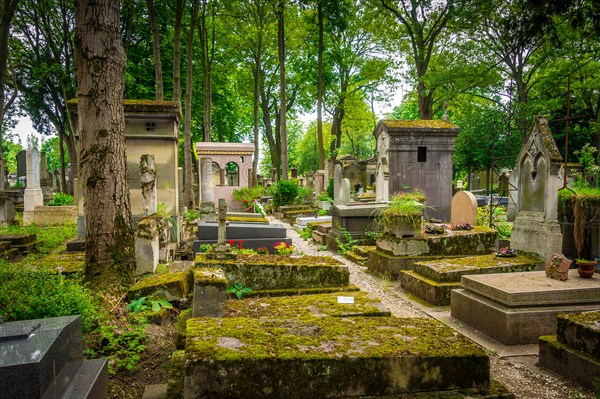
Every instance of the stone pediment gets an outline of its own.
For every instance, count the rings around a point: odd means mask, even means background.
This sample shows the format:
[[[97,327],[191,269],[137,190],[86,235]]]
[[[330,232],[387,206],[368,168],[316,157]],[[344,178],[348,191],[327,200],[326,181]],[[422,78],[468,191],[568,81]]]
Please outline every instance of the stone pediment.
[[[548,119],[544,116],[536,116],[533,121],[533,125],[526,143],[521,150],[518,159],[520,161],[527,155],[534,159],[538,158],[540,155],[546,159],[550,163],[561,163],[563,159],[559,151],[548,125]]]

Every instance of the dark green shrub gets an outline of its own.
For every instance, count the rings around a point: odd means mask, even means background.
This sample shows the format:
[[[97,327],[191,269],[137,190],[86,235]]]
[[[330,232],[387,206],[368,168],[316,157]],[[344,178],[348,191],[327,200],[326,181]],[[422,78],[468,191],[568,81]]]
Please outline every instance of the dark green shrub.
[[[60,193],[60,192],[56,194],[55,195],[52,201],[47,204],[50,206],[62,206],[73,205],[73,196],[70,195],[65,193]]]
[[[327,189],[327,193],[329,198],[333,199],[334,197],[334,180],[332,179],[330,179],[329,182]]]
[[[273,204],[275,208],[282,206],[293,204],[296,200],[299,194],[299,188],[298,184],[294,181],[288,180],[281,180],[272,187],[273,193]]]
[[[7,321],[13,321],[63,316],[80,314],[82,317],[83,331],[90,331],[97,322],[97,306],[89,289],[80,284],[76,279],[70,279],[59,273],[44,270],[36,271],[30,271],[8,263],[3,260],[0,264],[0,315]]]

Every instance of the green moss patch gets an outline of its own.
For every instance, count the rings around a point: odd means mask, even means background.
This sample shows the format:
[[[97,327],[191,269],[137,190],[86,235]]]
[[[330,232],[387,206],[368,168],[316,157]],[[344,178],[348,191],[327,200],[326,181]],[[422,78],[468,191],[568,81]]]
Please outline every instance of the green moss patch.
[[[184,397],[184,376],[185,354],[184,350],[177,350],[172,355],[168,378],[166,399],[179,399]]]
[[[403,392],[444,390],[460,388],[485,387],[489,386],[489,358],[482,348],[443,324],[432,319],[381,317],[366,318],[306,317],[283,320],[272,320],[238,317],[218,319],[201,318],[188,320],[187,327],[185,392],[196,398],[222,397],[285,398],[369,396]]]
[[[316,316],[329,316],[342,317],[365,316],[369,317],[378,316],[390,316],[390,313],[377,298],[372,297],[363,292],[336,292],[338,293],[272,298],[257,298],[227,301],[225,307],[225,317],[279,318],[281,319],[297,317]],[[338,303],[338,296],[349,297],[353,298],[354,303],[350,304],[344,303]]]
[[[193,272],[194,280],[194,285],[213,286],[226,286],[228,282],[221,268],[195,268]]]
[[[153,296],[171,301],[179,301],[186,297],[190,291],[193,283],[193,279],[191,271],[154,275],[142,279],[130,288],[127,295],[129,300],[143,296]]]
[[[383,120],[384,124],[390,127],[397,128],[405,128],[438,129],[457,129],[458,126],[450,122],[445,121],[441,120]]]
[[[557,336],[559,341],[576,349],[581,350],[600,359],[600,311],[590,311],[588,312],[566,314],[561,314],[557,316]]]
[[[85,257],[85,253],[79,252],[72,253],[63,253],[51,254],[41,258],[35,259],[32,263],[24,262],[23,266],[32,270],[43,269],[41,268],[47,269],[65,274],[81,273],[84,271]]]
[[[399,278],[402,288],[406,291],[425,301],[427,304],[437,306],[445,306],[450,305],[450,297],[452,289],[460,288],[460,282],[440,282],[429,279],[413,271],[402,271]]]
[[[418,273],[433,280],[440,282],[460,282],[461,275],[509,272],[528,271],[533,270],[543,265],[543,260],[533,255],[520,254],[512,258],[506,258],[498,257],[493,254],[488,255],[460,257],[429,261],[423,261],[414,263],[414,270]]]
[[[336,292],[355,292],[360,290],[356,285],[349,285],[342,287],[328,287],[306,288],[281,289],[269,290],[254,290],[244,295],[246,298],[261,297],[278,297],[285,296],[308,295],[312,295]]]
[[[196,258],[196,267],[218,267],[224,270],[226,279],[230,282],[236,282],[256,290],[271,290],[328,287],[341,287],[349,284],[349,271],[342,263],[330,257],[308,256],[261,255],[261,254],[240,255],[231,259],[213,259],[199,254]]]
[[[229,216],[225,219],[230,222],[240,222],[265,223],[269,223],[268,219],[267,219],[263,217],[243,217],[233,216]]]

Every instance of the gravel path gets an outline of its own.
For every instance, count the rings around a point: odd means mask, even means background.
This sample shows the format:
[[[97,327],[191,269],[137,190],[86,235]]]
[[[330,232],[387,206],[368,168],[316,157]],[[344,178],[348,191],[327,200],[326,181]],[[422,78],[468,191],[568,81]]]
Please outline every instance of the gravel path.
[[[519,399],[564,399],[572,398],[591,399],[598,398],[592,392],[570,382],[550,371],[542,369],[537,366],[537,356],[520,356],[502,357],[491,353],[491,376],[502,383]],[[350,271],[350,282],[366,292],[370,293],[379,298],[395,317],[429,317],[427,310],[424,306],[411,301],[400,287],[399,283],[382,279],[367,273],[367,269],[349,260],[335,252],[327,250],[318,250],[323,248],[301,238],[297,232],[292,229],[290,225],[274,218],[270,218],[272,222],[283,223],[288,229],[288,234],[297,250],[307,255],[330,256],[344,263]]]

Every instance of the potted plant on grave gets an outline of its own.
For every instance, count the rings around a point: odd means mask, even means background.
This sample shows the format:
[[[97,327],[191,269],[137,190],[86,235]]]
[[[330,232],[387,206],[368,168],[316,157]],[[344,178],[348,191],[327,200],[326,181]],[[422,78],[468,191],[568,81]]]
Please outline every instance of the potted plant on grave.
[[[394,235],[399,238],[414,236],[418,235],[421,230],[423,215],[425,208],[425,198],[423,192],[415,188],[412,192],[404,192],[398,193],[391,198],[389,207],[382,209],[378,211],[377,219],[383,227],[384,232]]]
[[[317,204],[320,209],[327,211],[331,208],[331,205],[333,202],[326,191],[322,191],[318,196],[317,199]]]
[[[595,271],[596,261],[592,260],[582,259],[578,259],[577,258],[576,263],[578,267],[578,272],[581,278],[591,278],[593,275]]]

